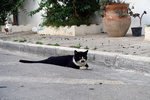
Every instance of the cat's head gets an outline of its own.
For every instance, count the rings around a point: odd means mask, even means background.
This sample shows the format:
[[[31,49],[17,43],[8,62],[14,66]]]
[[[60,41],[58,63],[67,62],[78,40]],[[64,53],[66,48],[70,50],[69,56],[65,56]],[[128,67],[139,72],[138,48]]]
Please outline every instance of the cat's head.
[[[86,63],[87,59],[87,56],[88,50],[84,52],[79,52],[75,50],[74,53],[74,59],[77,64],[82,66],[86,65],[87,61]]]

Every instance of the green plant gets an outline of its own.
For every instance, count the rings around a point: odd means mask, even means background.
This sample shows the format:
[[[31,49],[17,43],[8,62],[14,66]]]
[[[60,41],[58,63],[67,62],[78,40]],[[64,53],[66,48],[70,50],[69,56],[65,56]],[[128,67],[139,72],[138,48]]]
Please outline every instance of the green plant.
[[[43,43],[39,41],[37,41],[36,44],[38,44],[42,45]]]
[[[76,46],[71,46],[69,47],[76,48],[80,49],[81,48],[81,44],[80,43]]]
[[[13,42],[18,42],[18,40],[13,40]]]
[[[89,49],[89,47],[87,46],[83,49]]]
[[[0,13],[0,25],[4,25],[6,20],[7,16],[12,15],[10,14],[17,15],[18,14],[18,10],[16,9],[20,8],[24,8],[22,7],[24,0],[0,0],[0,8],[1,6]]]
[[[43,10],[46,12],[42,15],[44,19],[42,25],[45,26],[57,26],[55,27],[63,26],[67,26],[76,25],[87,24],[87,25],[91,24],[90,20],[90,16],[94,14],[95,11],[99,10],[99,0],[41,0],[41,2],[39,4],[39,8],[38,8],[35,10],[30,12],[30,14],[31,16],[42,10]]]
[[[146,10],[145,12],[144,10],[142,14],[141,15],[141,17],[139,13],[132,13],[134,12],[130,9],[129,8],[130,16],[133,16],[134,18],[138,17],[140,21],[140,27],[142,24],[142,19],[144,14],[147,14]],[[133,9],[134,9],[134,8],[133,7]]]
[[[108,5],[113,4],[113,1],[111,0],[100,0],[100,4],[101,16],[103,16],[105,12],[105,7]]]
[[[97,49],[96,45],[93,50],[96,50]]]
[[[53,45],[55,46],[61,46],[57,43],[55,44]]]
[[[40,38],[44,39],[47,37],[43,36]]]
[[[21,40],[18,41],[20,42],[27,42],[27,40],[25,39]]]
[[[50,46],[53,44],[46,44]]]
[[[56,43],[54,44],[48,44],[46,45],[55,46],[60,46],[60,44]]]
[[[125,53],[123,54],[128,55],[130,53]]]
[[[119,18],[120,17],[124,17],[128,16],[128,14],[124,14],[117,10],[114,12],[118,13]]]

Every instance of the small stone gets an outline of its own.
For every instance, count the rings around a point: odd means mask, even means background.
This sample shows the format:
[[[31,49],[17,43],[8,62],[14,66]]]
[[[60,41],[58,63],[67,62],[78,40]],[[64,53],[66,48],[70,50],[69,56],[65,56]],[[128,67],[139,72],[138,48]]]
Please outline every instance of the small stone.
[[[69,40],[69,38],[65,38],[65,40]]]
[[[22,84],[20,87],[24,87]]]
[[[89,88],[89,90],[94,90],[94,88]]]
[[[101,85],[104,83],[99,83]]]

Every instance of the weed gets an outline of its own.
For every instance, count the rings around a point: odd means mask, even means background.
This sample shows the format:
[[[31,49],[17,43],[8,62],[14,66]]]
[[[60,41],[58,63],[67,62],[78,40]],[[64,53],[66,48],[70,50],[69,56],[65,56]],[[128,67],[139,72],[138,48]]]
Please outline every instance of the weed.
[[[76,46],[71,46],[69,47],[76,48],[80,49],[81,48],[81,44],[80,43]]]
[[[53,45],[55,46],[61,46],[57,43],[55,44]]]
[[[97,50],[97,49],[96,45],[93,50]]]
[[[89,47],[87,46],[83,49],[89,49]]]
[[[38,44],[42,45],[44,43],[37,41],[36,44]]]
[[[46,44],[50,46],[53,44]]]
[[[123,53],[126,55],[128,55],[128,53]]]
[[[47,37],[44,36],[40,38],[44,39]]]
[[[21,40],[18,41],[20,42],[27,42],[27,40],[25,39]]]
[[[18,40],[13,40],[13,42],[18,42]]]
[[[48,44],[46,45],[55,46],[60,46],[60,44],[56,43],[54,44]]]

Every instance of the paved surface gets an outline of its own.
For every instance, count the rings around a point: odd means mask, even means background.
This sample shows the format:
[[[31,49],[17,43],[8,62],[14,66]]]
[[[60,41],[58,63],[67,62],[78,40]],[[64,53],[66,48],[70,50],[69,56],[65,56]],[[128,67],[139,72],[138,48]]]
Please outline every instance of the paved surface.
[[[27,40],[23,42],[36,44],[36,42],[40,42],[44,44],[44,45],[51,44],[56,44],[56,43],[60,45],[60,46],[71,47],[75,46],[79,46],[80,43],[81,48],[88,48],[91,50],[95,50],[107,52],[115,52],[127,55],[130,55],[147,56],[149,57],[150,55],[150,42],[148,41],[144,41],[144,36],[138,37],[134,37],[130,35],[126,35],[126,37],[121,37],[117,38],[113,37],[107,37],[109,36],[105,33],[103,33],[96,35],[78,36],[73,37],[61,36],[40,35],[39,35],[31,32],[24,32],[20,33],[15,33],[8,35],[3,34],[5,33],[0,33],[0,39],[10,41],[14,41],[18,42],[23,40]]]
[[[133,100],[149,100],[150,96],[150,74],[135,72],[131,70],[125,70],[108,68],[101,64],[97,65],[96,65],[92,63],[88,64],[94,69],[90,70],[79,70],[52,65],[42,64],[23,64],[18,62],[19,59],[43,59],[43,57],[27,55],[20,53],[7,51],[5,50],[0,50],[0,100],[78,100]]]

